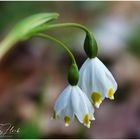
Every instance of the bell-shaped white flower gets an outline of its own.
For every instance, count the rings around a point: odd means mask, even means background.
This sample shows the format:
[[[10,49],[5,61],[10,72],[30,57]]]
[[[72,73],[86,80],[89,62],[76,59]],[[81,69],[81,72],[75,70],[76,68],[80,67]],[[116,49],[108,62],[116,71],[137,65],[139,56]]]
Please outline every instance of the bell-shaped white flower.
[[[107,98],[114,99],[114,94],[117,89],[117,84],[114,78],[111,73],[101,61],[96,57],[95,58],[89,59],[89,58],[85,61],[80,70],[80,75],[78,84],[80,88],[81,88],[84,93],[86,93],[89,98],[98,109],[101,103],[104,99],[105,97]]]
[[[71,120],[76,116],[80,122],[84,124],[85,126],[89,128],[90,126],[90,121],[95,119],[93,115],[94,113],[94,109],[91,103],[86,95],[77,85],[75,86],[68,85],[64,90],[59,96],[56,101],[54,108],[54,112],[53,116],[54,120],[56,118],[60,118],[64,120],[65,124],[65,126],[67,126],[69,125]]]

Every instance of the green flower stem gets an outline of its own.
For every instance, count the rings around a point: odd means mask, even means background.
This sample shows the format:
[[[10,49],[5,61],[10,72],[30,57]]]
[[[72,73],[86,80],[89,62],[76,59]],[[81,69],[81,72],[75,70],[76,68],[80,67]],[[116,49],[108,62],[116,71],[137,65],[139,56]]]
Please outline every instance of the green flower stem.
[[[68,27],[73,27],[81,29],[87,33],[85,34],[88,34],[90,38],[94,38],[93,37],[91,33],[88,29],[88,28],[80,24],[74,23],[60,23],[56,24],[49,24],[51,25],[47,24],[44,24],[40,26],[35,28],[30,35],[30,37],[34,36],[38,33],[43,32],[43,31],[55,28]],[[17,34],[17,36],[11,35],[12,33],[4,40],[3,41],[2,43],[1,41],[0,48],[0,58],[4,56],[5,54],[11,47],[12,46],[17,42],[19,41],[18,36]],[[27,38],[24,40],[28,39],[30,38]],[[61,45],[62,47],[62,44],[65,45],[61,42],[62,43]],[[67,46],[65,49],[67,48],[68,50]],[[60,42],[59,43],[60,45]]]
[[[80,24],[74,23],[57,23],[59,24],[55,24],[47,25],[48,26],[44,25],[42,26],[35,31],[36,32],[44,31],[46,28],[48,30],[54,28],[67,27],[73,27],[78,28],[83,30],[87,33],[90,34],[90,32],[88,28]]]
[[[46,25],[40,26],[40,27],[36,29],[34,33],[42,32],[42,31],[56,28],[67,27],[73,27],[81,29],[86,33],[86,37],[85,41],[87,42],[84,42],[84,48],[86,53],[89,58],[93,58],[97,56],[98,48],[97,44],[92,32],[90,32],[88,28],[80,24],[74,23],[60,23],[56,24],[47,25],[46,27]],[[85,47],[85,45],[87,46],[89,47]]]
[[[75,27],[83,30],[87,33],[89,33],[89,32],[88,28],[80,24],[74,23],[59,23],[61,24],[56,24],[50,25],[49,24],[48,29],[62,27]]]
[[[74,56],[70,50],[64,43],[59,40],[58,40],[55,38],[49,35],[41,33],[36,34],[35,36],[43,38],[48,39],[55,42],[65,49],[68,53],[72,60],[74,64],[76,64],[77,67],[76,61]]]

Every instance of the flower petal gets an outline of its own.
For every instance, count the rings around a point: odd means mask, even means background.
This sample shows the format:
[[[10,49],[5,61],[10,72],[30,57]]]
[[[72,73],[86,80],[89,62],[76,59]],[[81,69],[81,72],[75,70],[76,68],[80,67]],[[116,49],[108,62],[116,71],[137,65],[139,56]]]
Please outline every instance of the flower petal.
[[[87,59],[83,65],[80,70],[80,76],[78,84],[80,87],[93,102],[98,109],[102,101],[106,97],[112,99],[114,99],[114,96],[113,96],[117,88],[117,84],[114,78],[111,73],[101,61],[96,57],[96,58],[91,59]]]
[[[117,83],[114,78],[112,74],[111,73],[101,61],[97,58],[97,60],[96,58],[97,62],[100,66],[104,73],[105,81],[107,82],[104,83],[105,87],[105,91],[104,91],[107,98],[113,99],[115,97],[112,95],[112,97],[109,97],[109,92],[111,94],[114,94],[116,92],[117,88]]]
[[[94,110],[92,106],[92,105],[87,97],[77,85],[74,89],[73,87],[72,95],[71,96],[72,104],[74,112],[74,113],[80,122],[85,124],[87,127],[90,126],[90,121],[87,121],[84,122],[85,115],[87,115],[88,113],[89,119],[90,120],[94,117],[93,116]],[[86,123],[88,122],[88,124]]]
[[[57,112],[59,112],[64,109],[67,105],[70,97],[71,90],[72,90],[71,86],[67,86],[58,97],[56,101],[54,106],[54,110]]]
[[[72,86],[67,86],[62,93],[61,93],[56,101],[56,102],[54,107],[55,113],[56,111],[55,116],[64,120],[65,124],[65,126],[68,126],[70,122],[71,118],[75,117],[74,116],[73,108],[72,107],[70,97],[72,89]]]

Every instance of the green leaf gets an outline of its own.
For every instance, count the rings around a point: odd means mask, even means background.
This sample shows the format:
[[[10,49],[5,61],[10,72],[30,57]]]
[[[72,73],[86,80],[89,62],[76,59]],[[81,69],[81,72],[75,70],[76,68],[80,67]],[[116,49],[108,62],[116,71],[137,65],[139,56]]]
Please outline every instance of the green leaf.
[[[28,38],[28,36],[30,36],[36,29],[37,28],[47,23],[48,23],[53,20],[57,18],[58,16],[58,14],[56,13],[41,13],[39,14],[33,15],[23,20],[16,25],[12,32],[12,35],[13,33],[16,37],[21,39]]]
[[[51,22],[52,20],[57,19],[59,15],[56,13],[38,13],[40,14],[36,14],[31,16],[24,19],[18,23],[16,25],[9,34],[2,42],[0,45],[0,56],[4,55],[13,45],[19,41],[22,41],[27,39],[31,37],[32,37],[32,36],[35,32],[39,32],[41,28],[40,27],[45,25],[45,26]],[[47,30],[47,27],[46,28]]]

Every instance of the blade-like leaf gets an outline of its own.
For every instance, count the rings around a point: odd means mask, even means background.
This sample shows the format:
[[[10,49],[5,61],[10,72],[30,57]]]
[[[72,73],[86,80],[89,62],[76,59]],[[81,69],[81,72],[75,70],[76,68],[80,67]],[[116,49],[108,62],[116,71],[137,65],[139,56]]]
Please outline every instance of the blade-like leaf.
[[[51,22],[49,21],[51,21],[58,18],[59,15],[56,13],[38,13],[40,14],[36,14],[31,16],[24,19],[18,23],[16,25],[11,31],[7,37],[1,42],[0,47],[0,56],[4,55],[13,45],[19,41],[25,40],[32,36],[33,33],[42,26],[45,25],[45,26]],[[47,30],[47,27],[46,28]],[[38,31],[39,33],[39,30]]]
[[[13,33],[18,37],[22,39],[24,39],[24,37],[27,38],[25,37],[29,35],[33,32],[34,32],[35,29],[45,24],[46,24],[55,19],[59,16],[58,15],[57,13],[42,13],[34,15],[33,15],[23,20],[16,25],[12,32]]]

